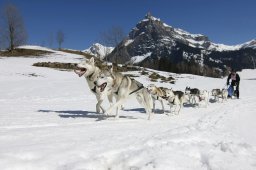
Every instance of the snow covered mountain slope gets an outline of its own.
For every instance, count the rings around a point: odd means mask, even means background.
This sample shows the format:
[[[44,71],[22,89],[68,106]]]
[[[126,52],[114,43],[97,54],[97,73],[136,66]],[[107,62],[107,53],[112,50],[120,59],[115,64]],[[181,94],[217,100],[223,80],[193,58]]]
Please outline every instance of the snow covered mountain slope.
[[[107,47],[102,45],[98,43],[93,44],[92,46],[85,50],[82,51],[91,55],[93,55],[100,58],[101,59],[102,59],[107,55],[112,52],[112,50],[115,48],[111,47]]]
[[[165,23],[159,19],[147,14],[144,19],[137,23],[135,27],[131,29],[127,38],[120,42],[112,52],[108,55],[108,59],[113,62],[117,62],[123,64],[133,64],[149,68],[165,71],[180,73],[186,73],[216,77],[224,76],[228,69],[231,67],[237,70],[254,68],[252,61],[256,60],[256,41],[252,40],[246,43],[233,46],[214,43],[207,36],[200,34],[192,34],[179,28],[175,28]]]
[[[105,170],[109,169],[114,170],[138,169],[143,170],[167,170],[171,169],[188,170],[242,170],[254,170],[256,166],[256,136],[254,132],[256,128],[255,122],[256,118],[255,111],[256,94],[255,90],[256,86],[256,70],[244,70],[240,73],[241,79],[241,100],[229,100],[223,103],[212,103],[206,108],[200,108],[184,107],[179,115],[171,117],[156,113],[152,121],[148,121],[145,112],[137,102],[132,98],[125,103],[125,109],[121,111],[119,120],[109,119],[103,121],[95,111],[96,99],[88,87],[84,78],[80,78],[72,72],[65,72],[47,68],[33,67],[33,63],[43,61],[74,62],[81,62],[82,56],[60,52],[39,58],[5,57],[0,57],[0,164],[1,170],[32,170],[37,169],[58,170],[62,169],[75,170],[82,169]],[[157,72],[162,75],[172,75],[177,79],[176,84],[154,82],[159,86],[163,86],[179,90],[184,90],[186,86],[196,87],[209,90],[224,87],[226,79],[211,78],[184,74],[175,74],[163,72]],[[145,85],[152,83],[144,76],[134,77]],[[138,71],[129,73],[139,75]],[[109,107],[106,101],[103,106]],[[161,104],[157,103],[157,109]],[[165,105],[167,111],[169,106]]]

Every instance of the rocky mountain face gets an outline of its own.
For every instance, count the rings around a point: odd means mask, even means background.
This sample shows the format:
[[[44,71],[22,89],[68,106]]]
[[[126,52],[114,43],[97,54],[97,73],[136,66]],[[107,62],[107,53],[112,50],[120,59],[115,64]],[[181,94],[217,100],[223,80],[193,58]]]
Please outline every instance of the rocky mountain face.
[[[256,62],[256,39],[240,45],[230,46],[211,42],[208,37],[201,34],[192,34],[180,29],[174,28],[164,23],[159,19],[147,14],[144,19],[137,24],[130,32],[127,38],[122,41],[108,56],[108,59],[113,62],[117,62],[123,64],[131,64],[165,71],[169,71],[179,73],[189,73],[208,76],[219,77],[226,74],[228,69],[231,67],[239,70],[247,68],[255,68],[254,60]]]
[[[112,52],[112,50],[115,48],[111,47],[107,47],[102,45],[98,43],[93,44],[92,46],[85,50],[82,51],[91,55],[93,55],[101,59],[104,59],[106,55],[107,55]]]

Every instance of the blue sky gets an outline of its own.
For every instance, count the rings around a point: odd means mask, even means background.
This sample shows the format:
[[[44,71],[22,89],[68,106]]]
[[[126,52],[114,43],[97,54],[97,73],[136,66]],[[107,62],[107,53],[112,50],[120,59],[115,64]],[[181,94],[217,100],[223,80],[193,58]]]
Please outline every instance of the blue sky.
[[[49,41],[53,36],[54,42],[54,47],[57,47],[55,35],[58,30],[62,30],[65,35],[65,40],[63,44],[63,48],[68,48],[82,50],[88,48],[91,44],[99,41],[100,37],[100,33],[108,30],[113,26],[118,26],[123,28],[126,35],[135,26],[138,21],[142,20],[147,12],[150,11],[152,15],[160,19],[164,22],[171,26],[185,30],[192,33],[200,33],[209,37],[211,41],[229,45],[233,45],[245,42],[256,38],[256,14],[255,10],[256,4],[256,0],[125,0],[37,0],[0,0],[1,8],[6,3],[10,3],[15,4],[23,15],[24,20],[29,37],[28,43],[36,45],[49,45]]]

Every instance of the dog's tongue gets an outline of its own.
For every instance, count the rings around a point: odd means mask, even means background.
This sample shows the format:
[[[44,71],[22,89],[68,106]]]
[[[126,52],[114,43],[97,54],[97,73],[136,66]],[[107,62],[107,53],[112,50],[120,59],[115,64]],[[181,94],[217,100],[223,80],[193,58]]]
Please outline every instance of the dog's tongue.
[[[74,70],[75,73],[78,74],[79,78],[80,77],[85,73],[83,72],[81,72],[77,70]]]
[[[105,83],[104,83],[100,86],[100,90],[101,92],[104,91],[105,88],[107,84]]]
[[[77,70],[74,70],[75,73],[79,75],[81,73]]]
[[[78,74],[80,78],[84,73],[85,72],[83,72]]]

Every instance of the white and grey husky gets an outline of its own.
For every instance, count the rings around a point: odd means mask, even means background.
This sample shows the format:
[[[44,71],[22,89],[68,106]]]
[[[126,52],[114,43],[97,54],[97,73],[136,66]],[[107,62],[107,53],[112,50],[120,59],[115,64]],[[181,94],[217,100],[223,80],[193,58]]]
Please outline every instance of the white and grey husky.
[[[111,68],[111,71],[103,71],[99,76],[96,82],[97,87],[102,91],[103,89],[103,92],[105,87],[110,88],[111,93],[117,95],[117,99],[116,103],[111,106],[106,110],[105,114],[110,114],[115,107],[116,109],[116,113],[115,117],[118,118],[119,116],[119,111],[121,106],[129,97],[136,96],[136,97],[138,101],[145,109],[148,115],[148,119],[151,119],[152,113],[152,99],[149,93],[146,88],[142,84],[135,80],[130,78],[129,76],[123,75],[120,73],[114,72]]]
[[[160,102],[162,106],[162,110],[163,114],[165,112],[164,103],[163,104],[164,99],[166,96],[165,88],[157,87],[156,85],[152,84],[151,84],[147,86],[147,88],[152,97],[153,101],[153,109],[155,112],[155,102],[156,100]]]
[[[200,90],[196,88],[194,88],[186,87],[185,90],[185,95],[187,95],[189,99],[188,100],[189,103],[193,105],[199,105],[200,99],[199,100]]]
[[[112,105],[112,100],[113,96],[111,92],[109,91],[96,91],[96,84],[95,86],[96,81],[98,78],[101,71],[97,66],[95,66],[94,60],[93,56],[90,60],[85,60],[78,64],[76,69],[74,70],[76,74],[80,77],[84,76],[86,78],[88,85],[91,90],[96,96],[97,101],[98,101],[96,105],[96,112],[100,113],[100,111],[105,112],[104,108],[101,105],[106,95],[108,96],[108,99]],[[106,86],[106,84],[102,85],[105,86]],[[103,90],[103,87],[102,88]],[[105,87],[104,88],[105,90]]]
[[[226,102],[228,95],[228,90],[224,88],[222,90],[220,89],[213,89],[212,91],[212,95],[214,98],[214,100],[219,102],[220,100],[218,99],[223,99],[221,100],[223,103],[224,99]]]
[[[209,105],[209,96],[210,96],[208,91],[206,90],[200,90],[199,98],[199,102],[201,102],[198,104],[203,104],[205,108],[206,107]]]
[[[179,91],[174,91],[171,89],[166,89],[166,100],[169,102],[170,106],[170,114],[174,113],[175,114],[179,114],[180,111],[187,99],[184,93],[185,92]],[[175,107],[173,111],[172,112],[172,108],[173,104]],[[179,108],[177,111],[178,106]]]

